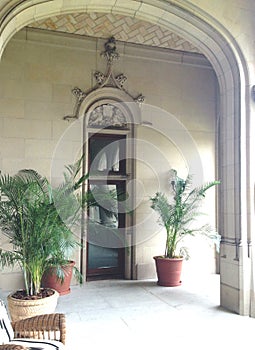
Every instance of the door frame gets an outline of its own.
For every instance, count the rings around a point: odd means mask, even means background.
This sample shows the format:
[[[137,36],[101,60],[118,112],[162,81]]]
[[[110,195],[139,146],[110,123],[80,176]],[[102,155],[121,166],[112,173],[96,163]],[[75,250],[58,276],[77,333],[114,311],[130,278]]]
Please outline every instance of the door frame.
[[[124,91],[113,87],[105,87],[94,90],[85,97],[79,109],[79,117],[83,122],[83,147],[82,151],[84,155],[83,173],[88,173],[88,139],[90,134],[97,133],[108,133],[114,135],[126,135],[127,145],[126,152],[127,160],[127,169],[126,169],[128,181],[135,182],[133,181],[136,177],[136,166],[135,162],[136,156],[136,126],[141,124],[141,112],[139,104],[128,94]],[[90,113],[97,107],[104,104],[113,104],[120,108],[127,120],[128,127],[125,129],[109,129],[105,128],[101,129],[96,129],[88,127],[88,121]],[[134,279],[136,274],[135,260],[136,261],[134,248],[136,238],[135,217],[135,211],[130,215],[126,215],[126,223],[128,227],[125,239],[128,249],[124,249],[124,279]],[[80,270],[85,281],[87,276],[87,240],[86,217],[87,213],[83,212],[83,222],[81,230]],[[129,188],[130,194],[134,204],[135,201],[135,192],[136,194],[135,184],[132,184]],[[88,181],[84,186],[83,190],[86,191],[88,188]],[[107,180],[111,181],[111,175]],[[120,180],[123,179],[120,175]]]

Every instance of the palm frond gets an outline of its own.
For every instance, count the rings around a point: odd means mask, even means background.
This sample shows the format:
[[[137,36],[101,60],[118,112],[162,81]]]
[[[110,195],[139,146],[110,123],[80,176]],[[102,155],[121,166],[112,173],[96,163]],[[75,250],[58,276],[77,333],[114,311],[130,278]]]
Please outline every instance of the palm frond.
[[[5,175],[0,175],[0,226],[1,230],[9,239],[9,243],[13,245],[13,251],[5,251],[0,248],[0,266],[4,267],[13,265],[18,262],[23,269],[26,288],[28,294],[37,293],[40,286],[42,276],[45,270],[53,263],[58,264],[63,263],[73,250],[80,245],[72,231],[80,217],[81,205],[85,205],[87,198],[80,193],[79,190],[84,182],[88,178],[87,174],[79,176],[82,164],[82,159],[81,159],[73,165],[68,166],[63,183],[53,189],[48,180],[33,169],[22,169],[15,176]]]
[[[212,181],[192,189],[192,176],[188,175],[185,180],[179,177],[176,170],[173,169],[170,173],[171,176],[169,181],[172,197],[168,198],[164,193],[157,192],[154,197],[150,197],[151,203],[151,208],[157,212],[159,216],[159,223],[165,227],[167,235],[166,244],[166,257],[173,257],[178,255],[176,252],[177,246],[183,239],[186,235],[194,236],[198,234],[204,235],[212,239],[220,237],[212,233],[212,229],[209,225],[195,226],[197,218],[203,214],[200,210],[202,202],[205,197],[207,191],[214,186],[220,184],[220,181]]]
[[[9,266],[14,267],[15,264],[20,262],[21,261],[21,257],[20,254],[14,251],[5,251],[2,249],[0,249],[0,264],[1,268],[4,268]]]

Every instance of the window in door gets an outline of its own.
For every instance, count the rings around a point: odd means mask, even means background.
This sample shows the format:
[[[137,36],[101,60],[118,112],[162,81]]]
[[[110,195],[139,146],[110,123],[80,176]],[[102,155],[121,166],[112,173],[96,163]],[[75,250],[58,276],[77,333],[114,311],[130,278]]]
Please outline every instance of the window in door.
[[[90,175],[89,188],[93,198],[90,206],[88,210],[89,221],[87,239],[87,279],[114,277],[123,278],[125,269],[124,263],[125,259],[125,236],[126,214],[122,204],[125,197],[126,187],[126,135],[101,134],[92,134],[89,139],[89,171]]]

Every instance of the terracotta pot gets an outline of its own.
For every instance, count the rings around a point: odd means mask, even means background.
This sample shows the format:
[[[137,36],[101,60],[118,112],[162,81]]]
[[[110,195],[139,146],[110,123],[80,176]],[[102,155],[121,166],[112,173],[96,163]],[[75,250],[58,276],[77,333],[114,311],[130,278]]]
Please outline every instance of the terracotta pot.
[[[63,281],[62,281],[58,278],[57,277],[56,272],[56,268],[53,267],[48,270],[47,271],[43,276],[42,281],[42,286],[45,288],[51,288],[57,291],[60,295],[64,295],[69,294],[71,290],[70,287],[73,272],[73,268],[75,264],[75,262],[74,261],[70,261],[68,265],[63,266],[63,268],[65,276]]]
[[[156,269],[158,278],[158,285],[163,286],[171,287],[174,286],[180,286],[182,283],[181,279],[182,267],[183,258],[166,258],[158,256],[154,257],[156,265]]]
[[[54,290],[52,295],[44,298],[28,300],[18,299],[11,296],[15,293],[10,294],[7,298],[8,308],[12,322],[43,314],[54,313],[56,308],[59,295],[59,293]]]

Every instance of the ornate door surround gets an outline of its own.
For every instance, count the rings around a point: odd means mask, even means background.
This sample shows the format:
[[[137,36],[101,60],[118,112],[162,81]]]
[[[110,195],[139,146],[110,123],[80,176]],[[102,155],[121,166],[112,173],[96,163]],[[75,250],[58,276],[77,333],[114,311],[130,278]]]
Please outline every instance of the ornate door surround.
[[[96,85],[86,93],[76,86],[72,91],[76,99],[73,114],[63,118],[66,120],[79,119],[83,120],[83,150],[84,156],[83,173],[89,172],[89,179],[86,187],[103,183],[103,187],[117,185],[128,190],[127,198],[129,198],[128,207],[131,208],[135,194],[135,187],[133,180],[135,178],[136,140],[136,125],[141,124],[140,109],[140,104],[144,101],[144,97],[141,93],[134,97],[123,87],[127,77],[123,74],[114,75],[113,66],[114,61],[119,58],[119,54],[116,49],[116,44],[115,40],[112,36],[105,44],[105,49],[101,54],[107,61],[106,73],[95,72]],[[116,275],[121,276],[132,279],[134,268],[134,258],[132,249],[126,249],[127,246],[132,247],[135,237],[135,233],[134,216],[125,215],[125,219],[122,212],[119,229],[121,230],[123,246],[116,248],[122,251],[122,258],[119,253],[119,259],[123,267],[123,273]],[[103,138],[120,138],[122,143],[122,155],[119,164],[125,164],[125,166],[115,167],[113,162],[109,167],[107,163],[111,157],[107,157],[104,151],[99,164],[94,161],[92,168],[90,163],[91,155],[90,143],[89,140],[95,138],[98,134]],[[81,239],[82,246],[80,258],[80,268],[84,277],[90,276],[92,270],[97,274],[94,269],[89,269],[89,245],[91,245],[88,225],[84,224],[82,228]],[[106,271],[118,271],[114,268],[108,270],[104,267],[102,275],[107,275]],[[113,247],[101,247],[109,250]],[[98,246],[102,243],[97,242]],[[111,162],[115,159],[112,157]],[[94,167],[95,163],[97,168]]]

